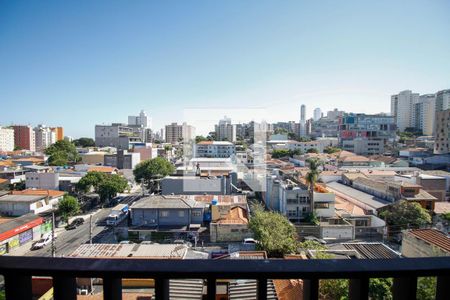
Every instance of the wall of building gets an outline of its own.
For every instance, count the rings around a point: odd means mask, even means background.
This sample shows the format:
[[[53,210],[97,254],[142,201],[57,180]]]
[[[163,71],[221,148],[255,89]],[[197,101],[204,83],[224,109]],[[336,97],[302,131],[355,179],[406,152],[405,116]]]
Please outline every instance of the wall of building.
[[[438,247],[434,245],[428,243],[420,239],[416,238],[412,233],[404,232],[402,236],[402,243],[401,252],[403,256],[408,257],[421,257],[444,256],[450,256],[450,253],[445,251]]]
[[[59,174],[57,173],[43,173],[29,172],[25,174],[26,180],[26,188],[44,189],[57,190],[59,189]]]
[[[211,242],[242,242],[245,238],[249,238],[253,236],[253,234],[246,224],[228,224],[210,223],[210,236]]]

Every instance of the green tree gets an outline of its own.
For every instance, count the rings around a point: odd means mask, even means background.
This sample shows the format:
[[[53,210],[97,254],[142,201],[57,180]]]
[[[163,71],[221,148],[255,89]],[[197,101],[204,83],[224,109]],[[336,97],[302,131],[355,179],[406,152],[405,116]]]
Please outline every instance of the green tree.
[[[327,279],[325,280],[320,280],[319,287],[319,298],[326,300],[336,300],[334,299],[344,300],[348,299],[349,280],[343,279]]]
[[[314,148],[311,148],[307,150],[307,153],[314,153],[318,154],[319,153],[318,149]]]
[[[393,204],[388,207],[380,213],[381,218],[385,218],[388,225],[390,226],[394,226],[398,229],[406,229],[410,227],[416,228],[431,223],[431,217],[427,210],[421,207],[419,203],[407,201],[408,200],[401,200]]]
[[[336,153],[340,151],[341,151],[341,149],[337,147],[328,146],[328,148],[327,146],[324,150],[324,153],[331,154]]]
[[[75,197],[67,195],[64,195],[63,199],[59,202],[58,207],[58,209],[63,219],[63,220],[67,222],[69,217],[73,216],[80,212],[80,206],[78,201]]]
[[[205,137],[201,135],[197,136],[195,138],[195,143],[198,143],[203,141],[207,141],[208,139]]]
[[[73,141],[74,145],[78,147],[93,147],[95,146],[95,142],[92,138],[82,137]]]
[[[142,184],[146,187],[151,191],[155,191],[159,189],[159,180],[164,177],[173,173],[175,169],[173,165],[168,161],[164,158],[158,156],[157,158],[146,160],[138,164],[133,171],[135,178],[136,182]]]
[[[314,188],[315,184],[317,181],[320,173],[319,166],[322,164],[320,160],[316,158],[311,158],[313,159],[308,159],[307,161],[309,165],[309,171],[306,175],[305,178],[307,182],[309,185],[310,207],[310,212],[314,212]]]
[[[255,239],[258,240],[257,248],[267,251],[269,257],[277,257],[281,258],[286,254],[296,253],[297,249],[297,234],[294,226],[290,223],[286,217],[278,213],[265,211],[261,208],[255,209],[249,225],[250,229],[253,231]]]
[[[418,278],[417,289],[417,299],[420,300],[431,300],[435,299],[436,291],[436,284],[437,282],[436,277],[420,277]]]
[[[50,146],[45,150],[45,154],[49,155],[49,164],[52,165],[62,166],[70,163],[74,163],[79,162],[80,158],[76,149],[75,145],[65,140],[60,140]]]
[[[272,158],[281,158],[290,156],[290,154],[289,150],[283,149],[279,149],[281,150],[273,150],[271,156],[272,154]]]
[[[274,130],[274,134],[281,134],[288,135],[288,130],[287,130],[284,128],[277,128]]]
[[[372,299],[378,299],[389,300],[393,299],[392,293],[391,289],[393,282],[392,278],[371,278],[369,281],[369,298]]]
[[[17,145],[13,147],[15,148],[13,150],[15,151],[22,150],[22,147],[21,147]]]
[[[126,179],[121,176],[114,174],[110,175],[107,175],[104,179],[104,180],[100,182],[98,186],[97,191],[100,196],[101,201],[104,202],[108,201],[115,197],[118,194],[116,193],[120,193],[124,192],[128,185],[128,183]]]
[[[88,192],[93,188],[95,189],[93,190],[98,190],[99,185],[103,182],[104,182],[107,175],[105,173],[93,171],[92,172],[88,172],[85,176],[81,178],[79,182],[77,183],[76,188],[79,192],[83,192],[84,193]]]

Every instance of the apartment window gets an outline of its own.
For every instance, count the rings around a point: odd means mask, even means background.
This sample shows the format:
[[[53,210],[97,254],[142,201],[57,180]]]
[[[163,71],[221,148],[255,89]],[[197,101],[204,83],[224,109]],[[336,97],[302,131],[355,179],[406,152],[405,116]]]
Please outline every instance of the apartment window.
[[[317,209],[328,209],[329,207],[329,203],[315,203],[314,207]]]
[[[287,204],[297,204],[297,199],[287,199]]]
[[[160,212],[160,217],[168,217],[169,213],[169,211],[165,210],[161,211]]]
[[[185,216],[185,212],[183,211],[179,211],[178,214],[179,217],[184,217]]]
[[[192,211],[192,216],[197,217],[201,216],[201,211]]]
[[[297,214],[296,210],[288,210],[287,213],[288,213],[288,217],[296,217],[297,215]]]

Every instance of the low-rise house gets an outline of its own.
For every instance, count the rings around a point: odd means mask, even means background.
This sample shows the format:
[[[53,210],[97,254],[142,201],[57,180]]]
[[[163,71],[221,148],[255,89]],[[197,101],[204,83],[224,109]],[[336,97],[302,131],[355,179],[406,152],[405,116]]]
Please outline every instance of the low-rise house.
[[[49,196],[42,195],[7,195],[0,197],[0,214],[8,216],[21,216],[30,213],[37,214],[52,210],[53,206],[50,202]]]
[[[402,236],[402,248],[401,246],[402,255],[406,257],[423,257],[446,256],[450,256],[450,237],[446,234],[436,229],[413,229],[409,230],[403,231]]]
[[[210,225],[210,238],[212,242],[236,242],[243,241],[245,238],[252,237],[252,233],[248,226],[249,220],[247,210],[239,206],[235,206],[230,208],[228,212],[225,216],[217,218],[217,219],[212,218]],[[213,217],[214,216],[215,204],[211,208]]]
[[[65,193],[61,191],[52,190],[36,189],[24,189],[26,190],[18,191],[12,191],[11,194],[14,195],[25,195],[40,196],[46,196],[49,202],[53,207],[57,207],[59,202],[63,199]]]
[[[88,151],[90,152],[80,154],[81,159],[81,163],[89,165],[103,165],[104,163],[104,157],[107,153],[108,152],[98,151]]]
[[[437,198],[437,201],[445,201],[446,199],[447,181],[445,177],[438,176],[426,174],[419,174],[417,177],[416,181],[418,185],[421,185],[423,189],[432,195]]]
[[[134,227],[143,227],[157,229],[164,227],[184,228],[184,230],[188,230],[193,225],[199,226],[203,223],[204,213],[204,204],[189,198],[185,198],[179,195],[156,195],[143,198],[131,205],[131,225]]]

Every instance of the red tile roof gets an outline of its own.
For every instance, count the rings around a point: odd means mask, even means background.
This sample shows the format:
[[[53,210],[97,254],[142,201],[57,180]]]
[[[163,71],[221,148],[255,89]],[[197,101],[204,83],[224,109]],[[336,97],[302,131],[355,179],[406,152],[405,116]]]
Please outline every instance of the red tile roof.
[[[51,197],[59,197],[64,195],[66,193],[61,191],[56,190],[52,190],[36,189],[25,189],[27,190],[17,191],[12,191],[12,194],[15,195],[35,195],[39,196],[43,195],[47,195]]]
[[[422,240],[428,243],[436,246],[440,248],[445,251],[450,252],[450,237],[449,237],[444,233],[436,229],[413,229],[415,230],[410,230],[409,233]]]

